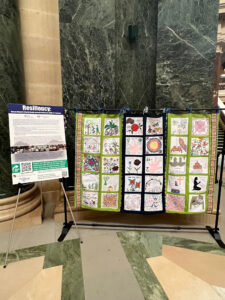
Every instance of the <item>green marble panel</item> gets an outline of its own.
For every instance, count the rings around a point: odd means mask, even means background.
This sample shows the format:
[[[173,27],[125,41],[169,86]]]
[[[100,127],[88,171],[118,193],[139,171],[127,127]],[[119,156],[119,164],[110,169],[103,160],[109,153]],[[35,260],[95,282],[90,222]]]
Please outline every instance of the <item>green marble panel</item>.
[[[10,263],[22,260],[41,256],[45,256],[44,264],[43,268],[48,268],[60,265],[63,265],[62,292],[62,300],[85,300],[82,268],[80,246],[80,242],[78,238],[74,240],[70,240],[59,243],[55,243],[22,249],[16,250],[9,253],[8,259],[8,263]],[[0,255],[0,265],[4,265],[5,255],[6,254],[2,253]]]
[[[136,278],[142,291],[144,298],[148,300],[168,299],[165,293],[156,277],[154,273],[149,266],[146,260],[147,258],[161,255],[162,237],[155,233],[145,232],[118,232],[117,234],[120,240],[122,246]]]
[[[8,103],[24,103],[24,85],[22,55],[20,39],[20,28],[18,11],[14,0],[7,0],[3,1],[0,1],[0,71],[0,164],[1,168],[0,177],[0,199],[14,195],[18,189],[12,186],[11,173],[9,142],[8,119],[7,107]]]
[[[217,28],[218,24],[218,8],[219,0],[159,0],[158,17],[157,46],[157,69],[156,92],[156,101],[157,107],[172,107],[181,108],[190,106],[195,107],[212,107],[214,65],[216,54]]]
[[[172,246],[190,249],[190,250],[194,250],[211,253],[213,254],[224,255],[225,257],[225,249],[220,248],[216,243],[210,243],[202,242],[194,240],[180,238],[174,237],[164,236],[162,242],[167,245]]]

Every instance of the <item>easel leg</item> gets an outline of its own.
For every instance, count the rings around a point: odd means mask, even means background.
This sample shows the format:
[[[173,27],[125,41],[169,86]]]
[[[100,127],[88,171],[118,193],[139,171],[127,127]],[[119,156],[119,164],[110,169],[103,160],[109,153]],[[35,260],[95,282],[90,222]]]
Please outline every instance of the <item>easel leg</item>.
[[[16,216],[16,213],[18,205],[21,189],[21,186],[19,186],[17,198],[16,204],[14,212],[14,215],[11,226],[11,230],[9,236],[8,245],[5,259],[4,268],[8,267],[7,266],[8,255],[9,253],[12,241],[12,237],[13,233],[15,220]]]
[[[75,226],[77,233],[78,236],[80,240],[80,243],[84,243],[83,242],[81,238],[80,234],[75,218],[73,214],[72,209],[67,196],[64,186],[62,181],[60,181],[66,202],[69,208],[73,222],[66,223],[64,227],[63,226],[63,231],[66,231],[66,235],[70,229],[72,225],[76,225]],[[60,237],[59,240],[60,242]],[[63,235],[63,232],[62,233]]]

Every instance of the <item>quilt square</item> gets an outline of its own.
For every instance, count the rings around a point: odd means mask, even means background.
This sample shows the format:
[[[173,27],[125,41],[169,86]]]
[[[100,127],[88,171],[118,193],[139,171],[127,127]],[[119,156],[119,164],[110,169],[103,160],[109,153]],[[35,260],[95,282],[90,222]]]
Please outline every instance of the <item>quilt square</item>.
[[[163,189],[163,176],[146,175],[145,178],[145,192],[154,193],[161,193]]]
[[[118,207],[118,193],[102,193],[101,196],[101,207],[103,208],[107,208],[114,209]]]
[[[189,212],[204,212],[206,208],[206,202],[205,204],[206,196],[205,194],[201,194],[195,195],[190,194],[189,197]]]
[[[96,192],[84,192],[83,190],[82,197],[82,203],[86,206],[93,208],[97,208],[98,204],[98,193]]]
[[[125,192],[141,192],[142,190],[142,176],[134,175],[126,175],[125,178]]]
[[[102,153],[105,155],[118,155],[120,150],[120,139],[118,138],[104,138],[103,141],[103,149]]]
[[[116,192],[119,191],[119,175],[102,175],[102,191],[112,192]]]
[[[163,118],[161,117],[157,118],[151,117],[147,117],[146,128],[146,135],[159,135],[163,134]]]
[[[181,118],[177,117],[175,118],[171,118],[171,134],[174,135],[188,135],[188,129],[189,119],[187,117],[183,117]]]
[[[139,137],[126,137],[126,155],[142,155],[143,151],[143,138]]]
[[[142,157],[125,157],[125,173],[128,174],[142,174]]]
[[[100,137],[84,137],[83,140],[83,152],[86,153],[98,153],[99,155],[100,151]]]
[[[119,118],[105,118],[104,121],[104,136],[119,136],[120,132],[119,133],[120,128],[119,127]]]
[[[148,212],[161,211],[163,210],[162,199],[162,195],[160,194],[145,194],[144,205],[144,211]]]
[[[84,154],[83,159],[83,171],[86,171],[99,172],[100,168],[100,156],[96,155],[90,155]]]
[[[170,152],[172,154],[187,154],[187,137],[177,137],[173,136],[171,137]]]
[[[190,167],[189,172],[192,173],[197,173],[207,174],[208,172],[209,167],[208,164],[208,157],[191,157],[190,160]]]
[[[127,117],[126,120],[126,135],[143,135],[143,117]]]
[[[163,156],[146,156],[145,159],[145,173],[148,174],[163,174]]]
[[[189,176],[189,192],[192,193],[201,193],[206,192],[208,183],[208,176],[198,175],[192,175],[194,176]]]
[[[172,193],[181,194],[185,194],[185,190],[186,178],[185,176],[176,176],[170,175],[169,174],[168,179],[167,191]]]
[[[166,210],[171,211],[184,212],[185,202],[185,196],[181,196],[168,194],[166,196]]]
[[[141,211],[141,194],[125,194],[124,197],[124,209],[127,211]]]
[[[99,189],[99,175],[95,174],[87,173],[83,173],[82,176],[82,182],[83,190],[94,191],[98,191]]]
[[[119,167],[120,163],[120,159],[119,156],[114,156],[108,157],[109,156],[105,157],[102,157],[102,172],[105,173],[119,173],[120,168]]]
[[[101,118],[85,118],[84,121],[84,134],[87,135],[100,135],[101,133]]]
[[[202,138],[191,138],[191,155],[197,155],[201,156],[205,155],[209,155],[209,138],[204,138],[204,137]]]
[[[146,140],[146,150],[145,148],[146,154],[162,154],[163,152],[163,137],[161,136],[157,137],[147,137]]]
[[[192,135],[195,136],[197,135],[202,136],[207,136],[209,133],[209,118],[192,118]]]
[[[185,174],[186,172],[186,162],[187,158],[184,156],[170,156],[169,161],[169,173],[174,174]]]

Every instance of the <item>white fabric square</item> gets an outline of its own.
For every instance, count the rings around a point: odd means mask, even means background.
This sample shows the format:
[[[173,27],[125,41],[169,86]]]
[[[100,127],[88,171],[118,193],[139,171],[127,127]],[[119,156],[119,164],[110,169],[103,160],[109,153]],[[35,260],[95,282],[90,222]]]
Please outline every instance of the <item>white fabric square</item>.
[[[83,205],[90,207],[97,208],[98,204],[98,193],[96,192],[84,192],[83,190],[82,197],[82,201]]]
[[[192,118],[192,135],[207,136],[209,133],[209,118]]]
[[[119,191],[119,175],[102,175],[102,191],[112,192],[116,192]]]
[[[86,153],[100,153],[100,137],[84,137],[83,140],[83,152]]]
[[[118,155],[120,150],[120,139],[118,138],[103,138],[103,154],[106,155]]]
[[[171,134],[174,135],[188,135],[188,125],[189,119],[185,117],[186,118],[181,118],[177,117],[179,118],[171,118]]]
[[[145,178],[145,192],[154,193],[161,193],[163,189],[163,176],[158,176],[146,175]]]
[[[170,152],[172,154],[187,154],[187,137],[177,137],[173,136],[171,137]]]
[[[105,118],[104,121],[104,136],[119,136],[120,134],[120,127],[119,118]]]
[[[186,172],[186,159],[188,159],[184,156],[170,156],[169,169],[169,173],[174,174],[185,174]]]
[[[126,120],[126,135],[143,135],[143,118],[141,117],[127,117]]]
[[[143,138],[139,137],[126,137],[126,155],[142,155],[143,151]]]
[[[206,208],[206,202],[205,204],[206,196],[205,194],[201,194],[195,195],[190,194],[189,197],[189,207],[188,211],[191,212],[204,212]]]
[[[162,174],[163,172],[163,156],[146,156],[145,159],[145,173],[148,174]]]
[[[192,193],[202,193],[207,191],[208,177],[209,176],[197,175],[192,175],[194,176],[189,176],[189,192]]]
[[[125,173],[127,174],[131,173],[132,174],[142,174],[142,157],[125,157]]]
[[[142,176],[134,175],[125,175],[125,192],[141,192],[142,190]]]
[[[99,190],[99,176],[98,174],[84,173],[82,175],[82,185],[84,190],[97,191]]]
[[[186,178],[185,176],[176,176],[170,175],[169,174],[168,179],[167,191],[172,193],[179,194],[185,194],[185,190]]]
[[[199,174],[197,173],[207,174],[208,172],[209,167],[208,164],[208,157],[191,157],[190,160],[190,168],[189,173],[194,173]]]
[[[141,194],[124,194],[124,210],[131,211],[140,211],[141,209]]]
[[[146,128],[146,135],[158,135],[163,134],[163,119],[162,117],[156,118],[151,117],[147,117]]]
[[[145,194],[144,205],[144,211],[149,212],[161,211],[163,210],[162,201],[162,196],[160,193],[159,195],[155,194]]]
[[[101,135],[101,118],[85,118],[84,121],[84,134],[87,135]]]

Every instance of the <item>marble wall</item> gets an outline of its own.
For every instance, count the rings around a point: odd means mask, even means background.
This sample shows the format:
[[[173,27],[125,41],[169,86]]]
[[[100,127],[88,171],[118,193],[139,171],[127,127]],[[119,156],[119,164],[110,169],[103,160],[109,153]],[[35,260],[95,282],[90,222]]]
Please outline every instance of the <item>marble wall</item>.
[[[150,105],[154,106],[155,90],[156,46],[157,1],[142,0],[142,4],[137,0],[94,0],[90,1],[84,0],[59,0],[60,26],[62,70],[63,92],[63,103],[65,108],[72,108],[76,106],[80,108],[88,108],[97,109],[98,107],[113,108],[120,108],[124,106],[136,108],[141,108],[146,105]],[[74,119],[73,112],[69,112],[67,134],[67,143],[69,148],[70,174],[71,180],[70,184],[73,185],[74,162],[72,149],[74,149]],[[128,24],[138,25],[139,32],[138,41],[133,43],[129,43],[128,38]]]
[[[0,175],[0,198],[4,198],[15,193],[17,188],[12,188],[10,159],[9,144],[8,122],[7,103],[24,103],[24,86],[22,60],[22,53],[20,43],[20,31],[18,11],[14,0],[5,0],[0,2],[0,75],[0,164],[1,168]]]
[[[156,95],[156,103],[157,107],[165,107],[167,106],[180,108],[189,106],[198,107],[212,107],[214,66],[216,55],[216,48],[218,17],[218,8],[219,0],[159,0],[158,17],[157,50],[157,72]]]

